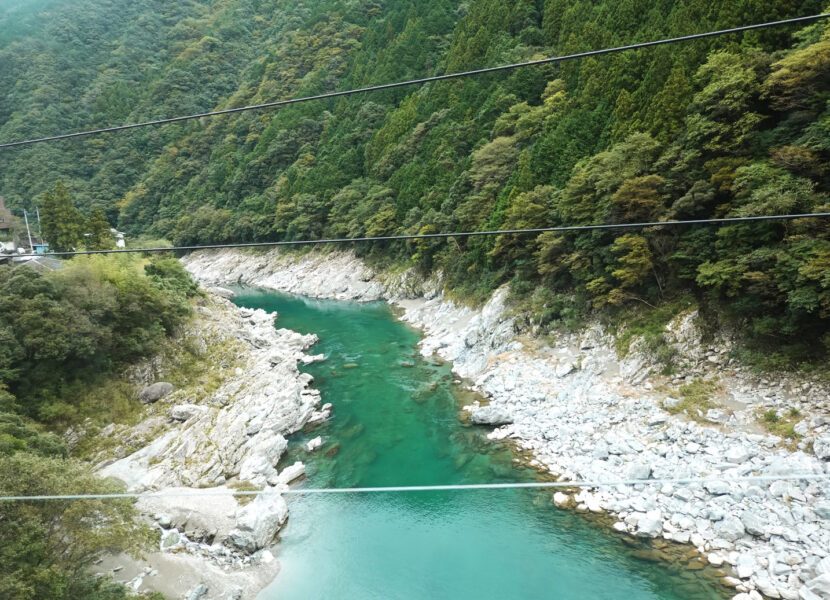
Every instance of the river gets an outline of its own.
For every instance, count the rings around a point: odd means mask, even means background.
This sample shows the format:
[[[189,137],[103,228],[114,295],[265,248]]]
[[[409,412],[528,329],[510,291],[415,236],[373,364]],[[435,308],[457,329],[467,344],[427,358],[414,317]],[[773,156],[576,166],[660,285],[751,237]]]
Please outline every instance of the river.
[[[711,600],[725,598],[724,589],[698,573],[643,559],[644,547],[631,546],[581,515],[557,509],[551,504],[551,492],[524,490],[469,491],[318,495],[290,499],[290,517],[276,549],[282,572],[258,600],[306,600],[329,599],[368,600],[474,599]],[[279,312],[278,326],[319,335],[320,341],[310,352],[326,354],[326,360],[306,367],[325,401],[334,403],[333,417],[320,428],[293,436],[285,464],[300,460],[306,463],[308,487],[339,487],[535,481],[537,472],[516,466],[510,448],[485,440],[486,430],[466,425],[459,418],[465,394],[445,364],[423,360],[417,352],[418,332],[395,320],[390,307],[382,303],[362,304],[308,299],[244,288],[235,301],[238,305]],[[304,442],[320,434],[325,445],[315,453],[305,452]]]

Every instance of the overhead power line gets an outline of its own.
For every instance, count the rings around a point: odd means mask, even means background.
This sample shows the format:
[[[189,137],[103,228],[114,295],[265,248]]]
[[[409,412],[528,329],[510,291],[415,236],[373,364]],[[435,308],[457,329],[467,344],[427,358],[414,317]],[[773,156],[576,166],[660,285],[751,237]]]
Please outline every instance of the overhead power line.
[[[821,213],[811,213],[722,218],[647,222],[588,225],[522,229],[494,230],[441,233],[398,235],[349,238],[337,238],[240,243],[142,248],[53,252],[38,254],[13,255],[24,258],[48,256],[64,256],[108,254],[206,250],[211,249],[246,248],[314,245],[430,239],[500,235],[515,235],[538,234],[549,232],[567,232],[618,229],[628,229],[654,227],[667,227],[695,225],[728,224],[754,222],[790,220],[809,218],[830,218],[830,211]]]
[[[490,490],[515,489],[593,488],[645,485],[688,485],[719,481],[738,482],[810,481],[830,481],[830,474],[804,473],[783,475],[733,476],[726,477],[722,476],[677,478],[579,481],[535,482],[434,485],[370,487],[336,488],[294,488],[283,490],[276,488],[269,488],[262,490],[245,490],[223,489],[167,491],[138,493],[86,494],[0,496],[0,502],[25,501],[59,501],[153,498],[234,496],[283,495],[354,494]]]
[[[561,56],[453,73],[341,91],[221,110],[124,125],[25,140],[0,143],[0,148],[6,148],[120,131],[144,127],[153,126],[255,110],[262,110],[310,101],[333,98],[435,82],[511,70],[525,67],[555,63],[575,59],[596,56],[661,45],[694,40],[779,26],[808,22],[830,17],[830,12],[813,15],[682,36],[572,54]]]

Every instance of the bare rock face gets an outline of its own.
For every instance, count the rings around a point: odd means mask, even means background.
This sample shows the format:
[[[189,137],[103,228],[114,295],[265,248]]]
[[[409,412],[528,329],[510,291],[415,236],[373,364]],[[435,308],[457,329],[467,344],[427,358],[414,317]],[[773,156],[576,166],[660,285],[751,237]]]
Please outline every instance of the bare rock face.
[[[139,394],[139,399],[143,402],[148,404],[155,402],[174,391],[174,387],[171,383],[165,382],[157,382],[144,388]]]
[[[299,372],[297,364],[317,339],[315,335],[304,335],[274,326],[275,315],[262,310],[240,309],[222,299],[214,299],[199,309],[200,318],[188,335],[196,341],[209,338],[220,345],[236,344],[238,348],[235,353],[243,362],[235,369],[227,370],[223,384],[197,404],[176,404],[168,413],[175,424],[168,432],[154,435],[147,445],[130,455],[103,468],[102,474],[120,479],[137,491],[170,487],[212,487],[221,485],[234,476],[260,487],[278,482],[277,464],[286,448],[286,437],[302,428],[316,411],[320,403],[320,394],[308,388],[312,378]],[[173,388],[168,384],[157,383],[149,387],[145,398],[158,398],[160,393]],[[175,400],[187,390],[170,395]]]
[[[237,527],[228,535],[228,542],[243,551],[252,553],[271,544],[280,529],[287,519],[288,513],[287,504],[280,494],[267,494],[258,496],[249,504],[237,513]]]

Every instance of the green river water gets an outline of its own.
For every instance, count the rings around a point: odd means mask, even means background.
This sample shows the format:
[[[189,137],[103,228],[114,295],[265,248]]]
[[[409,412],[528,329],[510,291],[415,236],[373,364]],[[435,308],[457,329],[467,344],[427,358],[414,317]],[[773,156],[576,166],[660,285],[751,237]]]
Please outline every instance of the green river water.
[[[634,557],[640,552],[581,515],[553,507],[550,492],[523,490],[472,491],[321,495],[290,498],[290,517],[276,550],[282,571],[258,600],[405,600],[440,599],[465,600],[553,599],[636,600],[708,600],[724,598],[724,589],[685,569]],[[334,403],[333,418],[319,428],[293,436],[285,465],[299,459],[306,463],[308,479],[302,484],[314,487],[336,487],[534,481],[536,472],[514,466],[510,448],[487,441],[483,429],[463,425],[458,415],[467,393],[455,384],[448,365],[423,360],[417,353],[418,333],[395,320],[388,305],[313,300],[244,288],[234,302],[243,306],[279,312],[278,326],[318,335],[321,341],[309,352],[326,354],[326,361],[307,366],[324,401]],[[325,445],[315,453],[308,454],[302,444],[320,434]]]

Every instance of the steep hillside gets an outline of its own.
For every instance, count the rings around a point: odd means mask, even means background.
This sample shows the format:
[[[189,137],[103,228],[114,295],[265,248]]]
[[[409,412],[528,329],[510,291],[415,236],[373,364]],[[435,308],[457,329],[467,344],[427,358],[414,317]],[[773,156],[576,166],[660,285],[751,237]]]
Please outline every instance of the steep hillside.
[[[268,240],[768,214],[828,209],[830,36],[825,22],[802,28],[786,27],[401,90],[7,151],[2,154],[0,190],[14,206],[32,205],[61,178],[84,212],[100,206],[128,232],[166,236],[178,243]],[[550,0],[517,2],[428,0],[423,2],[230,0],[180,3],[71,0],[56,5],[0,53],[0,139],[7,140],[260,102],[820,12],[821,1],[769,2]],[[770,367],[802,363],[826,352],[830,298],[830,229],[825,221],[676,229],[425,242],[364,248],[379,259],[410,260],[425,270],[441,269],[455,293],[479,300],[508,279],[540,328],[575,321],[587,310],[656,305],[695,295],[713,312],[744,325],[750,344],[763,349]]]

